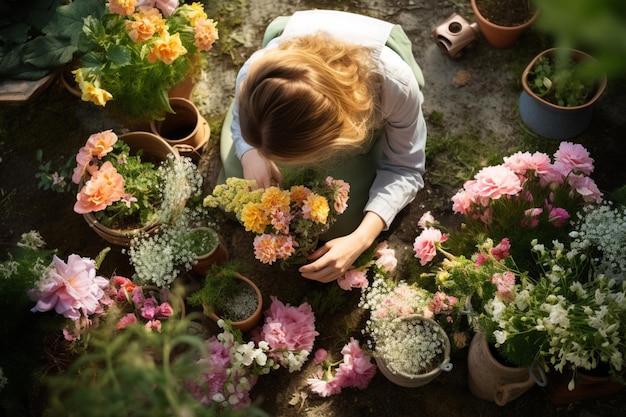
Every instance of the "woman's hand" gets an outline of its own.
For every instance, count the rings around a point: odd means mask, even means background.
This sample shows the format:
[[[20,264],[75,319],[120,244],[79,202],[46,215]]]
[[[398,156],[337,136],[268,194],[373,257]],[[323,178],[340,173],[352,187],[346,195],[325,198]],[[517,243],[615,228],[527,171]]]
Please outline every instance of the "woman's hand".
[[[368,249],[383,229],[385,225],[382,219],[377,215],[369,211],[357,229],[349,235],[334,239],[329,241],[312,253],[308,258],[312,262],[299,268],[299,271],[305,278],[326,283],[339,278],[344,275],[363,252]]]
[[[248,180],[255,180],[259,188],[268,188],[274,183],[282,184],[283,177],[275,163],[261,155],[257,149],[251,149],[243,154],[241,160],[244,178]]]

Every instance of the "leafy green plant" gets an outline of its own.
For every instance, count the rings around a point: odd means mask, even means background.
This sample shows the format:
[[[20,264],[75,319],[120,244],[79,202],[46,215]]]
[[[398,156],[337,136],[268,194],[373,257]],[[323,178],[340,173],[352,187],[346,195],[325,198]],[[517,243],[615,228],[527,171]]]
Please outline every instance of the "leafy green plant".
[[[253,407],[236,410],[220,407],[218,403],[206,406],[199,402],[187,388],[186,383],[200,377],[201,368],[196,365],[198,358],[208,354],[203,338],[189,331],[192,321],[189,316],[182,320],[169,320],[164,323],[162,332],[149,332],[140,324],[132,325],[118,333],[113,326],[102,326],[92,333],[91,351],[82,355],[62,374],[49,378],[50,401],[45,416],[49,417],[73,415],[106,417],[120,416],[180,417],[185,416],[207,417],[230,416],[266,416],[262,411]]]
[[[578,62],[569,57],[559,55],[555,57],[543,56],[538,59],[529,74],[528,80],[531,90],[538,96],[551,103],[564,107],[570,107],[579,106],[585,104],[593,93],[595,89],[595,82],[583,72]]]
[[[241,263],[235,260],[230,260],[224,264],[211,266],[206,275],[202,288],[190,295],[187,300],[192,306],[203,306],[204,310],[206,314],[217,313],[223,313],[233,298],[238,296],[247,286],[242,284],[236,277],[241,273],[243,267]],[[232,319],[230,316],[226,318]]]
[[[104,3],[100,0],[84,0],[65,3],[60,0],[38,0],[26,2],[22,0],[7,0],[0,3],[0,79],[7,78],[34,80],[41,78],[57,68],[69,63],[76,57],[88,52],[89,46],[81,41],[83,18],[92,14],[101,14],[104,9]]]

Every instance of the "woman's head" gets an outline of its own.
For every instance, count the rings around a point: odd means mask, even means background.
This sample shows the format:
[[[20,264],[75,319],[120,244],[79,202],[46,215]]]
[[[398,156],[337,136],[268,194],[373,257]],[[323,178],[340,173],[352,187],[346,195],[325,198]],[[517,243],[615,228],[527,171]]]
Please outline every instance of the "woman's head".
[[[284,41],[278,48],[269,50],[251,64],[245,81],[241,86],[238,103],[241,128],[244,139],[270,159],[286,162],[317,162],[328,159],[340,152],[352,149],[360,149],[369,138],[371,129],[378,124],[378,99],[379,77],[372,67],[370,51],[363,47],[345,44],[319,34]]]

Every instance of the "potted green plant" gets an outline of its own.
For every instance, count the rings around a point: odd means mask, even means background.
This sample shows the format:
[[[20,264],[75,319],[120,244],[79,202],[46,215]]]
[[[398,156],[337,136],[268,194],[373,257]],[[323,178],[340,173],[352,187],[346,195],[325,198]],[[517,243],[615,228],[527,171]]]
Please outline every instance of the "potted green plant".
[[[589,126],[592,118],[594,105],[606,89],[607,81],[606,75],[599,69],[598,61],[589,55],[579,50],[566,48],[550,48],[539,53],[528,65],[523,72],[521,79],[523,90],[519,99],[519,110],[522,121],[534,132],[542,136],[555,139],[567,139],[577,136]]]
[[[472,0],[471,5],[479,27],[482,34],[489,44],[497,48],[507,48],[512,46],[526,29],[531,26],[538,16],[538,11],[531,0]]]
[[[104,107],[109,101],[118,113],[141,120],[162,119],[166,113],[173,113],[168,98],[168,91],[186,78],[195,76],[201,66],[202,52],[210,50],[218,36],[215,22],[208,18],[202,3],[182,4],[175,2],[156,3],[156,8],[148,5],[129,6],[128,2],[116,0],[108,2],[104,15],[87,15],[83,24],[84,40],[89,47],[89,52],[80,57],[78,68],[73,71],[75,80],[82,92],[82,99]]]
[[[252,281],[238,272],[241,267],[237,262],[231,261],[223,265],[214,265],[208,271],[202,287],[188,297],[189,305],[202,307],[205,314],[216,322],[222,319],[231,321],[232,326],[243,332],[249,331],[257,325],[261,318],[262,312],[262,295],[257,285]]]

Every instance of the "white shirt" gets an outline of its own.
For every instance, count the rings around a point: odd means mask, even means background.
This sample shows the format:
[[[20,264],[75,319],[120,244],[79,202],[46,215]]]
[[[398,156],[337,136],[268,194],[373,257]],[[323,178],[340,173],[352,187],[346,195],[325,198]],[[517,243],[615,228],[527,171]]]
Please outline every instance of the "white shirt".
[[[424,185],[422,175],[425,169],[426,124],[422,112],[423,94],[409,65],[396,52],[384,45],[393,25],[387,22],[351,13],[319,10],[306,11],[297,12],[290,18],[282,34],[268,43],[265,48],[254,53],[239,71],[236,83],[236,98],[242,82],[246,76],[250,63],[262,55],[265,50],[276,47],[284,40],[290,37],[316,33],[321,30],[326,32],[330,35],[372,48],[372,58],[384,80],[381,93],[381,102],[385,126],[385,134],[381,143],[382,154],[373,184],[370,188],[369,199],[364,210],[374,212],[382,218],[387,229],[397,214],[414,199],[416,194]],[[242,138],[237,103],[235,103],[231,132],[239,159],[248,150],[253,148]]]

